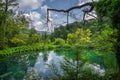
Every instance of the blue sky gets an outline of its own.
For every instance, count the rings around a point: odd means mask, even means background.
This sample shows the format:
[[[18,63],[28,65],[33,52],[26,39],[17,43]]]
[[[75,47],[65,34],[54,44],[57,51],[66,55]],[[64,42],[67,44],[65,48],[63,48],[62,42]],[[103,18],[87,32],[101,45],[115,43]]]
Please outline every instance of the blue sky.
[[[50,12],[50,20],[51,20],[48,25],[47,27],[46,20],[46,14],[47,8],[62,9],[67,9],[73,6],[75,6],[83,4],[83,3],[93,1],[91,0],[18,0],[19,6],[19,7],[16,12],[23,11],[23,12],[25,16],[30,18],[32,21],[30,25],[30,26],[35,28],[36,30],[43,31],[48,30],[53,31],[54,29],[54,27],[56,27],[60,25],[65,25],[66,23],[66,14],[64,13]],[[77,15],[75,16],[80,20],[82,20],[82,16],[83,14],[81,10],[78,10],[71,12]],[[70,24],[71,23],[75,21],[74,19],[70,17],[69,20]]]
[[[66,9],[72,6],[74,6],[78,4],[79,0],[46,0],[43,5],[46,5],[50,7],[50,8],[61,9]]]

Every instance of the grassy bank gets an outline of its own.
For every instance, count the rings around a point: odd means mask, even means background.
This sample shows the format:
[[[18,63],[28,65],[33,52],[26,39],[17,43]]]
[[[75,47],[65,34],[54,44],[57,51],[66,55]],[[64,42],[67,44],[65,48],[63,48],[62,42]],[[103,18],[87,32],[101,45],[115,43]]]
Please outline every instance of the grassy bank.
[[[23,52],[36,51],[50,50],[52,50],[56,48],[56,46],[54,45],[49,44],[45,45],[37,45],[27,46],[23,46],[10,48],[5,49],[0,51],[0,58],[2,58],[13,55],[21,54]]]
[[[36,51],[42,51],[47,50],[51,50],[64,49],[64,50],[73,48],[76,46],[67,44],[61,45],[47,44],[38,44],[36,45],[22,46],[9,48],[2,50],[0,50],[0,58],[2,58],[13,55],[22,54],[22,52]]]
[[[97,51],[97,50],[90,46],[82,45],[70,45],[65,43],[65,44],[60,45],[50,44],[39,44],[35,45],[23,46],[8,48],[3,50],[0,50],[0,58],[5,58],[5,57],[14,55],[21,54],[24,52],[37,51],[43,51],[47,50],[45,51],[52,50],[56,50],[54,51],[60,50],[64,50],[62,51],[72,49],[77,51],[78,54],[80,51],[80,54],[82,50],[82,54],[85,50],[86,51],[90,50],[88,51],[93,50]],[[99,55],[101,54],[96,54]]]

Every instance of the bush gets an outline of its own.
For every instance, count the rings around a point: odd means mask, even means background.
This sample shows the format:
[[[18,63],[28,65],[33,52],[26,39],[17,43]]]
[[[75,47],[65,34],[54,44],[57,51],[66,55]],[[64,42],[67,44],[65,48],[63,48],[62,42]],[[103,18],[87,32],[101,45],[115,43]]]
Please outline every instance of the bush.
[[[60,45],[61,46],[65,44],[65,41],[64,40],[60,38],[56,38],[53,44],[56,45]]]

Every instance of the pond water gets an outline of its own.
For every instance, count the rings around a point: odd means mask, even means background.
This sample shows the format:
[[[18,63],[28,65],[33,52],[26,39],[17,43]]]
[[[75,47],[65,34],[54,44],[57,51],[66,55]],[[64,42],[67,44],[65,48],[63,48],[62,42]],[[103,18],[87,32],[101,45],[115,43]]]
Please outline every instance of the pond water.
[[[75,63],[76,65],[76,60],[75,62],[73,61],[74,57],[73,59],[74,52],[71,50],[67,50],[63,51],[52,51],[36,52],[30,52],[30,54],[26,53],[23,55],[21,55],[10,57],[6,59],[1,59],[0,62],[0,76],[1,80],[15,80],[13,79],[18,80],[49,80],[53,77],[57,78],[57,75],[62,75],[64,71],[62,69],[60,65],[60,63],[64,63],[65,61],[64,57],[65,58],[66,56],[69,60],[70,61]],[[91,60],[92,62],[92,64],[89,64],[89,66],[87,62],[84,66],[84,68],[86,67],[90,67],[95,72],[101,75],[102,76],[104,75],[106,70],[105,71],[105,66],[104,61],[104,60],[100,58],[100,61],[95,61]],[[56,73],[55,70],[57,70],[57,73],[57,74]],[[96,56],[95,56],[93,57],[98,57]],[[100,67],[103,66],[104,66],[104,67]]]

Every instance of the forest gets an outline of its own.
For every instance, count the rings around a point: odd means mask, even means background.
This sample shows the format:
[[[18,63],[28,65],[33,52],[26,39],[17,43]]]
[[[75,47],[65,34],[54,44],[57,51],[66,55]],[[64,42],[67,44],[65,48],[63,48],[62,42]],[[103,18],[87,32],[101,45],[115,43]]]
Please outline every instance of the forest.
[[[41,33],[38,31],[33,27],[30,28],[31,19],[23,14],[18,14],[16,15],[14,11],[11,7],[15,7],[19,6],[19,3],[15,0],[0,0],[0,80],[120,80],[120,14],[120,7],[119,9],[120,4],[120,0],[103,0],[93,1],[92,4],[96,13],[97,17],[88,20],[76,21],[75,22],[64,25],[59,25],[59,27],[55,27],[53,32],[49,33],[45,31],[46,32],[41,32]],[[18,59],[22,58],[23,54],[28,56],[30,60],[36,59],[37,58],[39,54],[36,52],[43,52],[43,55],[49,55],[49,53],[45,54],[46,51],[56,51],[56,55],[60,53],[62,54],[60,55],[70,55],[72,51],[72,57],[65,57],[64,62],[60,63],[61,68],[64,72],[60,75],[58,70],[56,64],[52,64],[49,66],[53,68],[53,73],[55,73],[55,77],[53,74],[53,77],[49,79],[45,78],[43,79],[40,74],[34,75],[35,71],[31,73],[29,73],[28,68],[34,66],[37,60],[33,61],[32,61],[30,66],[26,66],[24,58],[21,62]],[[25,64],[23,69],[24,71],[24,76],[22,73],[16,74],[12,70],[13,67],[9,66],[12,65],[16,65],[14,59],[19,61],[20,65]],[[89,64],[96,65],[100,65],[100,69],[104,69],[103,74],[92,72],[94,68],[89,67],[88,68]],[[70,52],[67,53],[68,49]],[[85,70],[85,65],[87,66]],[[12,63],[12,60],[13,60],[14,63]],[[10,60],[11,62],[7,62]]]

